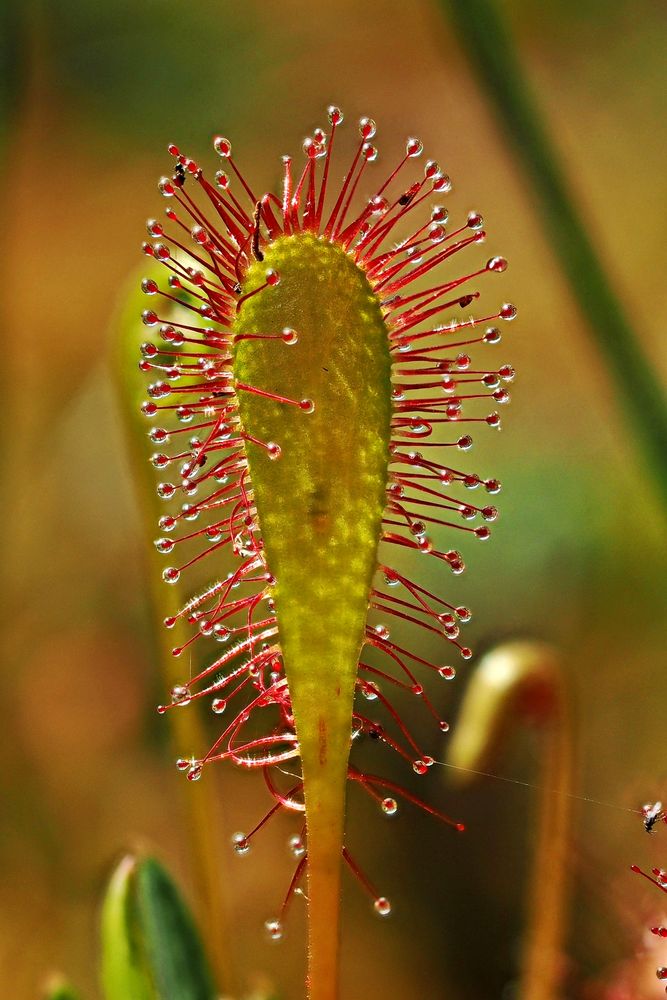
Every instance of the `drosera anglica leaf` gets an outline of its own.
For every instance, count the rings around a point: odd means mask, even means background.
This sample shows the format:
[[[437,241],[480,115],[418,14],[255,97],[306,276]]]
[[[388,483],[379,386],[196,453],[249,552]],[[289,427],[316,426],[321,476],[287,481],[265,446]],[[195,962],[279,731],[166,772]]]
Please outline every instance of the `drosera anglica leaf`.
[[[484,220],[476,211],[449,230],[445,206],[434,204],[423,219],[423,203],[448,195],[452,182],[431,159],[415,177],[414,162],[424,149],[419,139],[408,138],[400,163],[371,186],[376,122],[361,118],[357,148],[341,186],[331,194],[332,150],[343,113],[331,107],[328,132],[317,128],[304,144],[305,166],[293,174],[291,157],[283,157],[283,191],[258,197],[236,164],[228,138],[213,141],[223,166],[211,184],[198,164],[170,144],[175,170],[159,180],[169,223],[149,219],[145,254],[166,267],[169,287],[148,279],[143,323],[159,333],[163,347],[144,344],[142,366],[153,377],[142,412],[151,420],[160,497],[167,503],[155,549],[168,558],[162,578],[173,585],[208,565],[212,575],[165,625],[188,624],[188,640],[174,645],[173,656],[188,656],[197,641],[221,642],[208,665],[172,688],[169,711],[206,697],[215,715],[225,715],[220,735],[205,756],[176,762],[193,782],[216,759],[262,771],[274,805],[253,830],[233,837],[238,855],[248,854],[255,834],[280,810],[295,813],[301,822],[289,845],[298,863],[278,917],[266,923],[270,938],[279,939],[288,904],[307,873],[309,910],[309,989],[312,1000],[336,998],[341,857],[372,897],[375,911],[386,916],[391,904],[375,890],[343,842],[347,780],[366,790],[388,817],[396,813],[398,796],[461,830],[457,823],[397,784],[357,769],[348,759],[353,739],[362,735],[398,753],[417,774],[427,774],[433,761],[402,720],[390,692],[400,689],[420,700],[438,732],[447,730],[416,671],[451,680],[457,671],[449,662],[434,662],[392,638],[386,620],[440,639],[451,655],[467,660],[472,654],[458,637],[471,612],[454,599],[431,592],[392,563],[391,551],[434,560],[457,576],[465,569],[461,552],[437,544],[444,535],[487,539],[498,511],[487,499],[472,504],[466,491],[498,493],[500,483],[460,469],[460,454],[471,448],[473,426],[500,428],[496,405],[508,402],[511,366],[488,367],[483,354],[502,338],[496,320],[512,321],[517,311],[511,304],[469,311],[482,294],[475,285],[507,269],[499,255],[453,272],[453,258],[485,241]],[[219,569],[221,550],[237,554],[236,569],[227,575]],[[189,318],[174,323],[165,312],[180,299]],[[474,366],[467,347],[481,346],[480,362]]]

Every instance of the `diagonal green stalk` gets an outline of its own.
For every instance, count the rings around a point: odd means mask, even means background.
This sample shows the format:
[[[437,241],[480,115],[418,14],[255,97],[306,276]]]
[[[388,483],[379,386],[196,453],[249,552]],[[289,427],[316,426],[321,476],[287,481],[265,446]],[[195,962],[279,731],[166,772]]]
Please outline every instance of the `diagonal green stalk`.
[[[202,923],[203,933],[218,985],[230,989],[236,980],[229,940],[230,915],[222,891],[224,874],[220,848],[221,811],[214,782],[185,783],[183,800],[193,849],[195,877],[204,911]],[[119,312],[114,322],[115,336],[112,362],[127,432],[128,449],[142,521],[149,531],[155,531],[159,516],[165,512],[159,505],[149,458],[152,447],[148,439],[146,422],[139,410],[146,392],[145,379],[137,365],[138,345],[145,330],[138,319],[146,300],[139,288],[139,278],[134,278],[132,287],[121,297]],[[154,638],[167,692],[182,681],[182,666],[171,653],[172,647],[186,643],[188,636],[182,617],[169,632],[163,627],[162,618],[177,615],[183,602],[177,588],[164,586],[161,575],[165,563],[152,546],[148,562],[149,594],[152,614],[155,622]],[[206,752],[209,742],[197,712],[178,710],[169,713],[173,748],[177,756],[201,758]]]
[[[508,138],[512,141],[516,157],[531,183],[551,245],[578,305],[614,380],[658,490],[667,500],[667,406],[662,388],[643,352],[641,344],[601,263],[575,204],[556,149],[541,116],[538,104],[522,66],[511,34],[498,4],[491,0],[439,0],[440,6],[449,12],[470,60]]]

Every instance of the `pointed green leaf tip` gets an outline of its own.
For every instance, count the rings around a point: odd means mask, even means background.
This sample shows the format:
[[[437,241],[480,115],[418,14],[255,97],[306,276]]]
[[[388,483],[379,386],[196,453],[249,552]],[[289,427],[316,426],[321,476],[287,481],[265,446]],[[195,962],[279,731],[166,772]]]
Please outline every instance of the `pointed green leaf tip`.
[[[205,956],[191,916],[166,871],[153,859],[138,860],[127,856],[119,864],[112,877],[104,902],[102,914],[102,980],[106,1000],[214,1000],[216,993],[212,984]]]
[[[79,994],[75,992],[69,984],[60,976],[55,976],[47,983],[43,996],[43,1000],[79,1000]]]
[[[244,276],[243,296],[264,285],[269,268],[279,274],[280,283],[244,300],[233,330],[236,335],[293,329],[298,339],[288,350],[280,341],[244,339],[236,341],[234,369],[244,430],[255,439],[280,446],[278,459],[260,445],[248,443],[247,453],[258,518],[270,570],[276,579],[274,595],[279,634],[303,767],[308,841],[311,917],[322,909],[312,903],[319,872],[336,904],[354,690],[380,536],[388,472],[391,408],[390,356],[388,334],[379,303],[364,274],[338,246],[315,236],[302,233],[277,239]],[[283,404],[243,390],[243,384],[256,387],[314,407]],[[327,918],[334,938],[338,920],[333,904]]]

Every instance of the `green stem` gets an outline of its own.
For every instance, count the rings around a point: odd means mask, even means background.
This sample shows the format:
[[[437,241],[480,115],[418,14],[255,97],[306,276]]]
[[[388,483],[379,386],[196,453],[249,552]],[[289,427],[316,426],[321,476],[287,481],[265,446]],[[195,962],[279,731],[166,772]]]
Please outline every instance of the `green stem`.
[[[333,671],[329,683],[321,681],[317,690],[297,689],[294,711],[301,754],[307,827],[308,927],[308,1000],[339,1000],[339,985],[341,854],[344,832],[348,758],[350,749],[349,726],[337,723],[338,714],[346,719],[351,717],[354,692],[353,678],[344,686]]]
[[[344,802],[338,794],[332,793],[332,788],[345,790],[339,775],[330,775],[326,766],[308,770],[304,762],[304,786],[306,799],[308,846],[308,1000],[338,1000],[339,994],[340,893],[341,873],[341,844],[343,840]]]
[[[606,274],[576,208],[556,150],[542,120],[537,102],[522,68],[513,39],[499,8],[492,0],[440,0],[441,7],[448,9],[472,64],[495,110],[506,136],[513,141],[515,153],[533,188],[552,247],[579,307],[609,368],[659,490],[667,499],[667,408],[660,384],[644,355],[640,343]]]

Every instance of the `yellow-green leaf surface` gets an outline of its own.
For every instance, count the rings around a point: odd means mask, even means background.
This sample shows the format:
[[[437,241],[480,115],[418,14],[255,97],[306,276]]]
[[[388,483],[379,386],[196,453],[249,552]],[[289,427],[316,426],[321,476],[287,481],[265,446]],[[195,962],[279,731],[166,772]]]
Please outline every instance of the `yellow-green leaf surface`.
[[[243,301],[234,333],[270,333],[293,327],[299,340],[289,348],[278,340],[238,340],[233,371],[238,382],[296,400],[311,399],[314,412],[239,390],[239,406],[244,429],[255,438],[280,445],[281,455],[275,460],[260,446],[249,442],[247,452],[260,529],[270,570],[276,579],[274,597],[285,670],[289,685],[303,769],[308,833],[311,958],[319,936],[327,933],[335,948],[346,778],[355,680],[375,568],[387,480],[391,410],[390,357],[387,332],[378,301],[362,271],[334,244],[306,233],[277,239],[265,252],[264,261],[252,264],[244,280],[243,295],[263,285],[268,267],[279,273],[281,283]],[[310,969],[313,983],[335,978],[334,964],[324,960]]]

